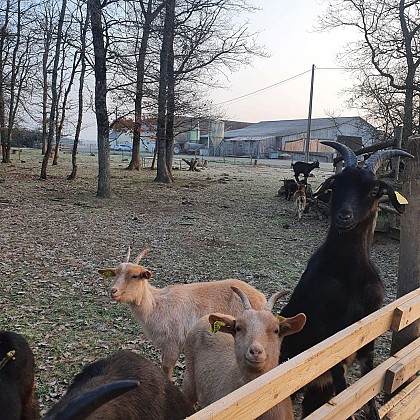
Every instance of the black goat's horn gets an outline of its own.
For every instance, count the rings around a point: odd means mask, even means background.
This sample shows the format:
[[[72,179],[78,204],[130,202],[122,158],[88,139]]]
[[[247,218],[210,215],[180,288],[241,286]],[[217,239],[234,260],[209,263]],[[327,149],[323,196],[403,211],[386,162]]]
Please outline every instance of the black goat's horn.
[[[414,158],[414,156],[409,153],[402,150],[396,149],[391,149],[387,150],[378,151],[371,155],[364,163],[363,168],[371,170],[375,174],[382,162],[388,159],[399,156]]]
[[[347,146],[341,143],[333,141],[321,141],[322,144],[329,146],[337,150],[342,156],[346,167],[356,167],[357,165],[357,157],[353,150],[352,150]]]
[[[231,286],[231,289],[240,297],[245,310],[253,309],[248,298],[245,292],[244,292],[240,289],[234,286]]]
[[[283,292],[277,292],[272,295],[267,302],[264,308],[264,309],[269,311],[271,312],[274,306],[278,299],[279,299],[285,295],[286,295],[290,292],[286,291],[281,291]]]

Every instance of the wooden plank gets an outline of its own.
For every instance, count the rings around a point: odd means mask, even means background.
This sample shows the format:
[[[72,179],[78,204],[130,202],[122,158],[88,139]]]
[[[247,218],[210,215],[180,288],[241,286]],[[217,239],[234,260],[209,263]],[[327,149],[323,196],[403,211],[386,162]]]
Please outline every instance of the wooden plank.
[[[341,418],[345,419],[349,417],[382,390],[387,371],[410,355],[419,346],[420,339],[410,344],[388,359],[353,384],[310,415],[304,420],[326,419],[335,420]]]
[[[354,324],[341,331],[247,384],[228,395],[189,417],[189,419],[214,419],[225,420],[234,419],[249,420],[254,419],[341,361],[389,329],[393,319],[395,308],[401,305],[420,293],[419,288]]]
[[[392,324],[391,329],[394,331],[399,331],[418,319],[420,318],[420,295],[414,297],[409,301],[408,301],[396,308],[395,313],[395,318]]]
[[[384,418],[387,414],[389,412],[395,408],[393,407],[397,407],[400,402],[409,394],[415,390],[416,388],[420,388],[420,376],[405,387],[398,392],[394,397],[381,407],[380,406],[379,412],[380,418]]]
[[[408,385],[413,385],[410,389],[406,391],[405,395],[393,408],[384,415],[383,420],[420,420],[420,377],[418,377],[413,383]]]
[[[420,369],[420,337],[409,345],[412,349],[409,353],[402,358],[396,363],[388,369],[385,375],[384,387],[384,391],[390,394],[396,390],[411,377],[417,373]]]

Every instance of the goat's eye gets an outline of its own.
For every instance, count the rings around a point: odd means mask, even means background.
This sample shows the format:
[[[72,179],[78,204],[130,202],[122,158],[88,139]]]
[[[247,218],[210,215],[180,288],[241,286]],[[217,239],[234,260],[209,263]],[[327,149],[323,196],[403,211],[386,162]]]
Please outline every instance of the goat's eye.
[[[371,196],[376,197],[378,195],[379,191],[379,186],[375,186],[371,191]]]
[[[140,278],[140,276],[138,275],[133,275],[130,277],[134,280],[136,280]]]
[[[279,329],[277,328],[275,329],[274,330],[273,332],[276,334],[279,334]]]
[[[238,332],[242,330],[243,329],[239,326],[236,326],[235,328],[236,332]]]

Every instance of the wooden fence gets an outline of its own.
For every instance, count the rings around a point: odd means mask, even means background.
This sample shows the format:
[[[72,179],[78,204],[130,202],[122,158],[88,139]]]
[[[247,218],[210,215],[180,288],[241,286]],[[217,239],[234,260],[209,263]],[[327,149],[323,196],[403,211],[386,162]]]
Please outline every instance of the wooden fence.
[[[420,318],[420,288],[377,311],[263,375],[188,418],[190,420],[202,420],[206,419],[223,420],[238,419],[243,420],[254,419],[301,388],[351,354],[389,330],[398,331]],[[387,359],[373,370],[305,419],[346,419],[382,390],[391,394],[420,370],[420,338],[417,339],[400,351]],[[420,419],[420,375],[380,408],[380,417],[386,419]]]

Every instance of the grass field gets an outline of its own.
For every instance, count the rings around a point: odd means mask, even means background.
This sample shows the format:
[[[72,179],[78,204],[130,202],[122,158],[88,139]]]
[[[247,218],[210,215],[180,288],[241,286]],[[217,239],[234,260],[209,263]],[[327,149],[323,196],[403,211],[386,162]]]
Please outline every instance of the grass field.
[[[126,171],[127,162],[119,155],[111,155],[113,198],[101,200],[95,196],[97,184],[97,156],[79,155],[79,176],[74,182],[66,179],[71,170],[69,154],[61,154],[58,166],[48,166],[48,179],[42,182],[39,178],[42,157],[39,151],[24,151],[19,158],[12,154],[13,164],[0,166],[1,259],[0,328],[14,330],[25,335],[33,348],[37,363],[37,393],[43,408],[48,407],[62,395],[71,379],[85,363],[107,355],[120,348],[134,349],[158,362],[159,352],[147,341],[125,305],[115,303],[109,298],[110,280],[103,280],[96,269],[117,265],[124,260],[129,244],[135,254],[149,246],[153,250],[142,263],[153,272],[152,283],[160,287],[169,284],[216,280],[234,276],[246,281],[268,294],[278,290],[292,290],[302,273],[311,254],[324,238],[329,224],[328,220],[319,220],[314,213],[305,214],[303,220],[298,224],[291,203],[276,194],[284,179],[293,175],[289,167],[211,162],[208,168],[199,172],[174,171],[175,183],[170,186],[154,183],[155,172],[147,168],[139,172]],[[373,248],[373,259],[380,269],[387,288],[387,300],[395,298],[398,255],[398,242],[377,236]],[[330,172],[331,168],[315,169],[311,184],[316,187]],[[387,354],[388,336],[380,341],[379,356]],[[182,381],[182,358],[177,367],[178,384]]]

